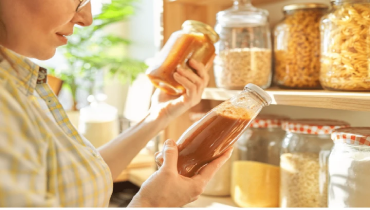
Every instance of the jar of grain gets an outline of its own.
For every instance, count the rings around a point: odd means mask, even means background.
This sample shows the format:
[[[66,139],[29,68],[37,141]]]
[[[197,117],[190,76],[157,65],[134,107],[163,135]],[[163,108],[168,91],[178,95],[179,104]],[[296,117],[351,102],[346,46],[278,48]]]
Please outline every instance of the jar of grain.
[[[215,53],[215,49],[214,44],[219,40],[219,36],[210,26],[198,21],[188,20],[182,25],[182,29],[173,33],[165,45],[156,58],[154,63],[147,69],[147,75],[151,81],[156,87],[169,94],[174,95],[179,95],[184,93],[185,91],[184,87],[175,80],[173,76],[179,66],[190,71],[192,70],[188,65],[189,59],[194,59],[206,65],[211,61]]]
[[[332,0],[332,11],[328,14],[324,16],[321,22],[321,55],[322,53],[320,79],[322,86],[326,89],[333,90],[356,91],[370,91],[370,76],[369,72],[370,68],[370,36],[369,32],[370,28],[370,2],[367,0]]]
[[[320,71],[320,30],[319,28],[320,18],[324,15],[328,8],[328,6],[324,4],[296,4],[288,5],[283,8],[285,16],[283,20],[277,25],[274,31],[274,47],[275,69],[274,81],[278,86],[283,88],[304,89],[320,89],[321,87],[319,79]]]
[[[228,89],[237,89],[242,90],[245,84],[252,83],[264,88],[269,87],[271,82],[271,65],[272,61],[271,48],[271,41],[268,17],[269,15],[266,10],[256,8],[251,5],[251,0],[234,0],[234,4],[232,8],[222,11],[217,14],[217,23],[215,29],[220,36],[220,40],[216,45],[216,57],[214,63],[214,73],[217,87]]]
[[[301,120],[292,120],[284,122],[282,126],[287,132],[282,145],[282,151],[280,161],[280,207],[327,207],[328,172],[327,171],[329,155],[333,145],[330,135],[335,128],[349,127],[348,123],[342,121],[326,120],[303,119]]]
[[[286,132],[280,128],[283,120],[288,120],[288,118],[283,116],[269,115],[260,115],[251,123],[250,127],[242,136],[238,141],[234,153],[236,152],[237,160],[233,162],[232,175],[232,183],[231,192],[234,202],[241,207],[279,207],[279,193],[280,171],[279,167],[280,161],[281,144]]]
[[[370,207],[369,191],[370,187],[369,176],[370,178],[370,127],[354,127],[350,128],[344,128],[335,130],[332,135],[335,145],[329,158],[329,173],[330,177],[329,190],[329,207],[339,208],[348,207]]]

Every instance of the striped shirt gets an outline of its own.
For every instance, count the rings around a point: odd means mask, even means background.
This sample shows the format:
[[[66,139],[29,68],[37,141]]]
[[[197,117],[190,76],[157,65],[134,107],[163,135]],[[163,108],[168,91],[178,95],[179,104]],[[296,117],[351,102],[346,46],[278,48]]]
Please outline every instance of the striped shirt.
[[[17,71],[12,68],[8,61],[0,56],[0,206],[7,207],[53,207],[57,206],[66,207],[104,207],[108,206],[113,184],[109,168],[93,145],[77,132],[70,122],[60,103],[46,82],[46,70],[38,66],[27,59],[7,49],[2,48],[8,58],[16,67]]]

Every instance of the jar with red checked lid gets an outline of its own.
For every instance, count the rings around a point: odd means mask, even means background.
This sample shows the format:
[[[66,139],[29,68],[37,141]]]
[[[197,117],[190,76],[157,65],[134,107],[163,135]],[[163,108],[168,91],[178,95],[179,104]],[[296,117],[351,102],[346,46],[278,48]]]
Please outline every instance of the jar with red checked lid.
[[[348,123],[342,121],[319,119],[299,119],[283,122],[282,127],[287,133],[283,141],[280,162],[280,207],[327,207],[328,193],[328,183],[329,179],[328,172],[328,159],[332,148],[334,144],[331,138],[331,134],[335,129],[349,127]]]
[[[241,207],[279,207],[279,178],[280,172],[279,172],[281,145],[283,139],[285,135],[285,131],[281,129],[281,125],[284,120],[289,120],[289,117],[274,115],[259,115],[255,120],[251,122],[250,126],[237,142],[234,151],[237,160],[233,162],[231,183],[231,194],[235,203]]]
[[[329,197],[328,201],[329,207],[337,207],[341,208],[346,207],[370,207],[370,201],[369,197],[370,193],[370,183],[369,179],[370,175],[370,127],[352,127],[348,128],[344,128],[335,130],[332,135],[332,139],[335,144],[329,158],[329,173],[330,177],[329,190]]]

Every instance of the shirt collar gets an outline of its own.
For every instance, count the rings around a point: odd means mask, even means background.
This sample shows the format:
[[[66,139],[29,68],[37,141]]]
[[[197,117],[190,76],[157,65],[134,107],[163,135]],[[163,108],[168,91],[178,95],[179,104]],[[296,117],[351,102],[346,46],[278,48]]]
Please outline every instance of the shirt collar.
[[[27,95],[32,95],[35,89],[37,84],[42,84],[47,82],[47,69],[40,67],[31,61],[27,58],[1,46],[0,47],[8,59],[4,59],[0,53],[0,69],[3,69],[15,77],[15,81],[19,84],[21,90]],[[13,65],[12,65],[6,60],[9,60]],[[13,66],[17,69],[15,69],[11,66]]]

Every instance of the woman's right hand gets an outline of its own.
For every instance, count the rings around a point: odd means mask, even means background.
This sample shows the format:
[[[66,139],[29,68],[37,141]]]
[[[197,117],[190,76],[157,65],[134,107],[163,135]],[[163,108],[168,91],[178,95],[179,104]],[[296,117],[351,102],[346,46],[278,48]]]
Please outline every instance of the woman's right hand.
[[[178,149],[176,143],[171,140],[167,140],[163,149],[164,162],[161,168],[150,177],[142,186],[139,192],[135,196],[129,206],[130,207],[181,207],[198,199],[199,196],[203,191],[209,181],[223,164],[231,157],[232,149],[229,150],[224,154],[207,165],[196,175],[190,178],[179,175],[177,170],[178,154]]]

